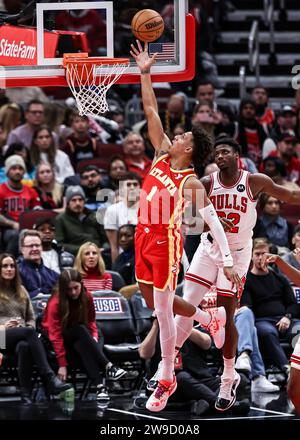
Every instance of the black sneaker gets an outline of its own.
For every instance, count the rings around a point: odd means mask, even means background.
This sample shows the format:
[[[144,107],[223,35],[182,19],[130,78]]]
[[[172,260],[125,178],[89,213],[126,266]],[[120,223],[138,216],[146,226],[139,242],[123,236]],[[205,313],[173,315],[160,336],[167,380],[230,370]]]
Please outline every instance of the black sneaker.
[[[112,365],[111,367],[107,368],[106,373],[106,377],[108,380],[112,380],[115,381],[119,379],[125,375],[126,373],[126,371],[121,368],[115,367],[117,366]]]
[[[105,386],[101,384],[97,386],[96,396],[97,400],[104,403],[104,402],[108,402],[110,399],[109,395],[108,394],[107,390]]]
[[[226,411],[235,403],[236,399],[236,391],[241,379],[239,374],[235,371],[234,379],[221,377],[221,384],[219,394],[215,404],[215,408],[220,411]]]

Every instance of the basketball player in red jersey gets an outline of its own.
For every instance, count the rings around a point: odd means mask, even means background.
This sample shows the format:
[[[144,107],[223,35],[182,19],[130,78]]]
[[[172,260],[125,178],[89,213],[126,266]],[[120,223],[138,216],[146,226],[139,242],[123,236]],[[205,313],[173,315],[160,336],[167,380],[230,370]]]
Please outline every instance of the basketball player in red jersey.
[[[150,69],[155,61],[155,56],[149,58],[147,42],[143,50],[141,44],[137,41],[137,47],[131,45],[131,53],[141,72],[142,99],[151,141],[156,151],[156,156],[150,172],[146,177],[140,194],[139,222],[135,236],[136,258],[136,276],[141,291],[146,300],[148,307],[154,307],[159,324],[162,358],[160,376],[157,386],[148,400],[146,406],[151,411],[160,411],[166,406],[168,397],[176,391],[176,378],[173,372],[175,351],[176,331],[173,313],[182,314],[200,322],[208,327],[217,345],[221,347],[224,342],[224,326],[226,319],[224,307],[218,308],[215,315],[203,311],[187,303],[174,294],[182,253],[182,239],[180,231],[181,219],[187,192],[189,193],[188,199],[199,212],[210,228],[212,234],[222,249],[222,265],[224,269],[224,276],[232,283],[239,285],[241,280],[233,270],[232,259],[224,231],[213,207],[208,199],[204,188],[198,179],[191,165],[198,166],[210,156],[212,148],[211,140],[205,132],[199,129],[175,137],[172,143],[163,130],[151,81]]]
[[[231,138],[222,136],[215,140],[214,149],[215,161],[220,170],[200,179],[209,197],[214,206],[219,217],[225,225],[225,230],[235,269],[240,277],[244,281],[250,264],[252,248],[252,230],[256,222],[256,204],[260,193],[266,193],[288,203],[300,204],[300,190],[290,190],[285,187],[277,185],[267,176],[263,174],[252,174],[238,168],[240,146]],[[225,307],[226,311],[225,342],[223,348],[224,371],[221,380],[220,391],[216,403],[216,409],[223,411],[228,409],[234,404],[236,397],[236,391],[241,378],[234,368],[238,334],[234,324],[233,317],[242,289],[237,291],[233,289],[221,270],[222,264],[222,253],[219,245],[209,232],[201,235],[201,242],[194,256],[190,266],[185,276],[184,299],[194,305],[200,304],[205,294],[215,284],[217,288],[217,305]],[[192,330],[192,321],[188,318],[181,316],[176,316],[176,322],[177,334],[176,347],[180,348]]]

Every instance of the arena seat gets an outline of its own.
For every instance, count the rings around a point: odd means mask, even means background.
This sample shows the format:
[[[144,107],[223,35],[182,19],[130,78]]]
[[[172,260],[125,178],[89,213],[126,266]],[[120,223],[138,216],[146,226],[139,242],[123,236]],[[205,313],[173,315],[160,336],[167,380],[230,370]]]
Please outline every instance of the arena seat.
[[[106,270],[106,272],[111,274],[112,276],[112,290],[117,292],[120,291],[121,288],[125,286],[125,282],[123,278],[118,272],[110,270]]]
[[[110,361],[118,365],[126,370],[127,374],[121,382],[124,386],[125,382],[128,386],[128,390],[133,390],[137,389],[138,385],[141,381],[145,370],[144,361],[140,358],[138,350],[140,344],[136,334],[134,321],[129,304],[125,297],[118,292],[105,290],[100,290],[92,293],[94,301],[96,314],[96,320],[99,331],[103,334],[104,340],[104,351]]]
[[[123,149],[121,144],[117,144],[111,143],[106,144],[98,143],[97,145],[96,152],[98,157],[101,158],[105,159],[109,162],[112,157],[115,156],[123,156]]]
[[[134,317],[136,333],[139,339],[143,340],[152,327],[152,320],[153,310],[148,308],[145,300],[142,295],[140,291],[138,291],[130,298],[129,303]]]
[[[299,208],[298,210],[297,206],[285,203],[284,202],[281,206],[281,216],[283,217],[290,223],[294,226],[295,226],[299,223],[300,219]]]
[[[41,218],[55,218],[58,214],[58,213],[52,210],[48,210],[41,209],[37,210],[34,210],[22,212],[20,215],[19,222],[20,226],[20,230],[25,229],[32,229],[37,220]]]
[[[94,165],[100,169],[104,170],[107,172],[109,168],[109,162],[107,159],[103,158],[98,158],[97,156],[97,158],[82,160],[81,161],[77,163],[76,170],[79,174],[80,173],[82,169],[89,165]]]

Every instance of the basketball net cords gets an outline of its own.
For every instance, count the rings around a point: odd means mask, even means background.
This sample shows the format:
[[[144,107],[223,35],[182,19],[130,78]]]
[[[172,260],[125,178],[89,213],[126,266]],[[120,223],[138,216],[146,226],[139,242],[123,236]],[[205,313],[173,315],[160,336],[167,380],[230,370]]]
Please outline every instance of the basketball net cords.
[[[66,78],[69,86],[76,101],[80,115],[87,115],[96,116],[109,110],[106,97],[107,92],[109,89],[127,69],[128,64],[117,63],[112,65],[103,64],[99,65],[95,64],[89,67],[85,64],[79,66],[75,64],[69,64],[66,69]]]

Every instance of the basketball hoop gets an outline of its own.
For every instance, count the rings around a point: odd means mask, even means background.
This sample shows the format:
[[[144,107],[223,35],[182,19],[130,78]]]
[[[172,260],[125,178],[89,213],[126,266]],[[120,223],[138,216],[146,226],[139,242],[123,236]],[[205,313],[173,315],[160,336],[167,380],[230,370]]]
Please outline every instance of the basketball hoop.
[[[119,78],[125,71],[129,65],[129,58],[123,58],[88,57],[88,53],[79,53],[75,54],[64,54],[63,65],[66,71],[66,79],[69,86],[76,101],[80,115],[87,115],[96,116],[109,110],[106,97],[107,91]]]

